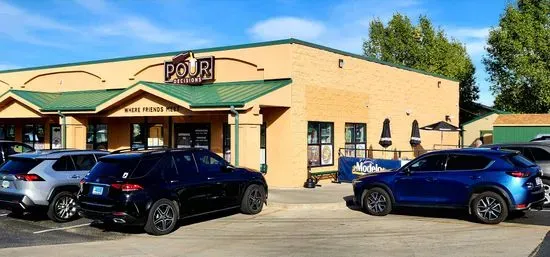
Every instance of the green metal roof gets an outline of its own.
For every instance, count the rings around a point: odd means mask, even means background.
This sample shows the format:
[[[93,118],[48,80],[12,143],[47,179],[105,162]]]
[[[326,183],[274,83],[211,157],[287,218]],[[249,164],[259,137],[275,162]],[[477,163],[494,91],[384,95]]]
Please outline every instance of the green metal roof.
[[[192,86],[160,83],[141,81],[128,88],[122,89],[95,90],[54,93],[19,90],[10,90],[10,92],[39,107],[41,111],[51,112],[54,111],[95,111],[98,106],[120,94],[129,90],[138,85],[143,85],[157,91],[174,97],[190,104],[191,108],[226,107],[233,106],[238,107],[242,107],[248,102],[287,85],[291,83],[292,79],[280,79],[276,80],[266,80],[217,83],[199,86]]]
[[[378,59],[369,57],[340,50],[312,43],[293,38],[278,40],[254,43],[207,48],[190,50],[185,50],[197,53],[211,52],[249,48],[275,45],[290,44],[298,44],[347,56],[392,67],[410,71],[426,75],[459,82],[459,80],[438,74],[425,71],[409,67],[399,64],[382,61]],[[169,52],[145,55],[133,56],[81,62],[77,62],[52,65],[4,70],[0,70],[0,74],[5,73],[54,68],[68,67],[72,66],[93,64],[124,61],[147,58],[166,57],[174,56],[186,51],[176,51],[172,52]]]
[[[97,106],[124,91],[124,89],[115,89],[113,90],[100,90],[80,91],[56,93],[16,90],[9,90],[14,94],[39,107],[41,111],[94,111]]]
[[[233,82],[216,83],[207,85],[197,86],[183,86],[171,84],[148,82],[138,82],[141,84],[189,103],[192,108],[224,107],[235,106],[242,107],[248,102],[291,83],[291,79],[280,79],[276,80],[270,80],[266,81],[262,80],[255,81]]]

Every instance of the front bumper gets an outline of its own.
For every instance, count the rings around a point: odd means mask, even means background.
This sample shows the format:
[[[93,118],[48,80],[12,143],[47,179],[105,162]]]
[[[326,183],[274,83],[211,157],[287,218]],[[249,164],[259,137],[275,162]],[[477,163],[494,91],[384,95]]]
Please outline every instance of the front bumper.
[[[0,209],[17,210],[25,211],[33,209],[37,207],[38,207],[30,198],[24,195],[20,195],[5,193],[0,193]]]

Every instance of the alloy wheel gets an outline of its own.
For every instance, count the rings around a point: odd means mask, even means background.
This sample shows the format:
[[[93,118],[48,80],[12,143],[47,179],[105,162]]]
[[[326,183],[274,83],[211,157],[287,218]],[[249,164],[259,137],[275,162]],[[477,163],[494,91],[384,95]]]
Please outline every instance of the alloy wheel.
[[[263,203],[263,195],[257,187],[250,192],[248,201],[250,209],[253,211],[258,211],[261,207]]]
[[[64,196],[59,199],[58,200],[55,205],[55,212],[58,217],[65,220],[72,218],[76,213],[76,203],[74,198],[69,196]]]
[[[478,201],[476,209],[479,216],[486,220],[491,221],[495,220],[501,217],[502,213],[502,204],[496,199],[492,197],[488,196],[482,198]]]
[[[175,217],[173,208],[169,205],[167,204],[163,204],[159,206],[158,206],[154,213],[153,219],[155,227],[160,231],[167,231],[175,221]]]
[[[378,192],[373,192],[368,195],[367,200],[367,208],[371,211],[376,213],[380,213],[384,211],[386,209],[387,205],[387,201],[386,197]]]
[[[550,185],[548,184],[543,184],[543,186],[545,194],[545,198],[544,205],[546,205],[550,204]]]

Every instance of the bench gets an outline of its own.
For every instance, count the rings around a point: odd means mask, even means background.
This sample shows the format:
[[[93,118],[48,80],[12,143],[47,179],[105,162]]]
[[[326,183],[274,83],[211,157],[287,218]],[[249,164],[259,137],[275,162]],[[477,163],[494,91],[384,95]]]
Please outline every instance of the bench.
[[[314,172],[310,172],[310,177],[314,179],[315,181],[316,184],[320,179],[331,178],[334,180],[332,181],[338,181],[338,171],[336,170],[332,171],[324,171]]]

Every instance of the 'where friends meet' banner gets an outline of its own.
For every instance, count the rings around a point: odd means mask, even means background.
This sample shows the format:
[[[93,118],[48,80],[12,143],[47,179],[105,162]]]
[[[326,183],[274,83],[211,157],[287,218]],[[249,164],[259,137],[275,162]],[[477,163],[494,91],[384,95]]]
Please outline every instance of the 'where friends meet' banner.
[[[346,182],[350,182],[359,176],[364,175],[369,173],[389,171],[390,170],[399,168],[408,161],[395,160],[377,159],[360,158],[352,157],[339,157],[339,171],[339,181]]]

